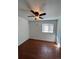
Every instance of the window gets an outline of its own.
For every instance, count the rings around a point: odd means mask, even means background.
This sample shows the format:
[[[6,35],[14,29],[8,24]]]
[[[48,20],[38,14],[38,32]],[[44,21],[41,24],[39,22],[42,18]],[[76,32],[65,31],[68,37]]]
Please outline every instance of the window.
[[[54,25],[52,24],[42,24],[42,32],[47,33],[53,33],[53,31]]]

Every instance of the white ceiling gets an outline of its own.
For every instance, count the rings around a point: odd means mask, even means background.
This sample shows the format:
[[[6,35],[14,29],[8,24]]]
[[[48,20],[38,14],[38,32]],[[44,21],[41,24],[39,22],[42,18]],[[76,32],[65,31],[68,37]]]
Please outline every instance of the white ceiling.
[[[30,14],[30,9],[34,9],[34,11],[37,7],[38,8],[43,12],[46,12],[46,14],[47,15],[43,16],[44,20],[48,20],[57,18],[57,17],[61,16],[61,0],[18,0],[18,15],[22,17],[28,18],[29,20],[33,18],[29,18],[26,16],[31,15],[33,14],[31,12]]]

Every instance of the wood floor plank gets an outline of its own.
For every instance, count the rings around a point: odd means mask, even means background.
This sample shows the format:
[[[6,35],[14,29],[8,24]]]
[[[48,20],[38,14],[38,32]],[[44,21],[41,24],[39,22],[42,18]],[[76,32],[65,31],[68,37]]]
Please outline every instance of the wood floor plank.
[[[19,59],[61,59],[60,55],[59,51],[60,52],[59,48],[57,48],[55,43],[51,42],[47,42],[36,40],[30,39],[28,40],[22,44],[18,47],[18,53]]]

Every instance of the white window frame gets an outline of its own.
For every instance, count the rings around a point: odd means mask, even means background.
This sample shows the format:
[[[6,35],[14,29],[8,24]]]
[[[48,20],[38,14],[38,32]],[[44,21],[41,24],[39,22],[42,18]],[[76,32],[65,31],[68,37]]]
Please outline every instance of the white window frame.
[[[54,28],[54,24],[44,23],[42,25],[42,32],[45,33],[53,33],[54,31],[53,32]]]

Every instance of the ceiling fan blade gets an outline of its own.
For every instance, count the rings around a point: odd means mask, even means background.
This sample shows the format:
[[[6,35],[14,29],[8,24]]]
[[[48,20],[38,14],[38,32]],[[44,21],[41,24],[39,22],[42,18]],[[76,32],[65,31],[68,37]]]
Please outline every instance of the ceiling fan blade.
[[[44,19],[45,18],[39,17],[40,19]]]
[[[38,16],[41,16],[46,15],[46,13],[43,13]]]
[[[35,17],[33,16],[27,16],[30,17]]]
[[[32,10],[29,10],[34,14],[36,13]]]

